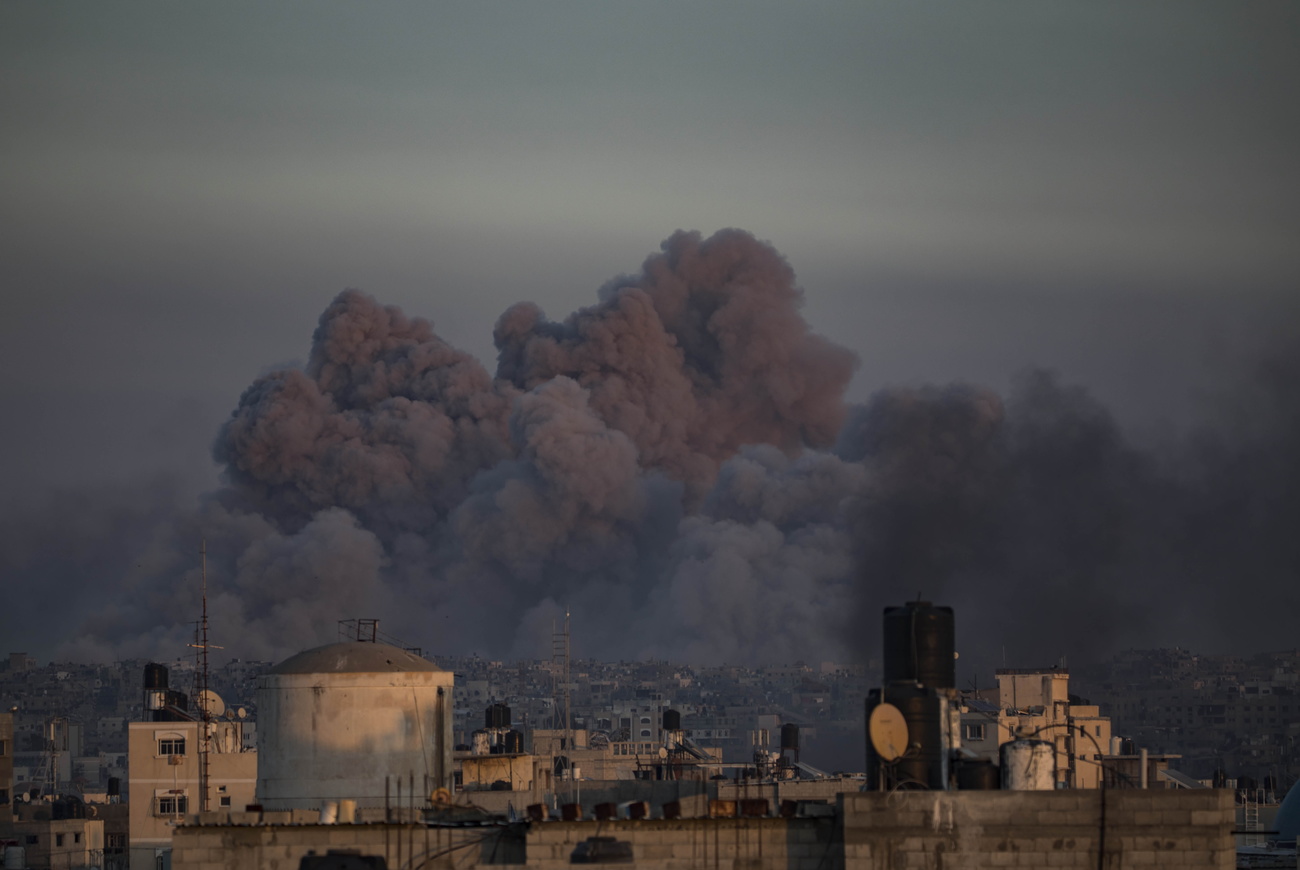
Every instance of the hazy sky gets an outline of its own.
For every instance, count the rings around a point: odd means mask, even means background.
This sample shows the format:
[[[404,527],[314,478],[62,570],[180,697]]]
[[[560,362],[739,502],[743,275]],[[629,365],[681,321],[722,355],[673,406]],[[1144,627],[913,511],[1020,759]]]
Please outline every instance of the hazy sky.
[[[1300,10],[1295,3],[347,3],[5,3],[0,6],[0,227],[0,400],[3,411],[5,505],[23,510],[63,489],[145,483],[152,472],[177,475],[184,491],[216,481],[210,444],[246,386],[268,368],[304,359],[318,316],[348,286],[432,321],[441,337],[493,365],[492,324],[511,303],[531,299],[556,320],[593,301],[605,280],[636,268],[673,230],[741,227],[776,246],[796,270],[811,327],[859,355],[848,398],[861,401],[883,386],[967,380],[1000,390],[1025,366],[1044,366],[1088,388],[1140,439],[1184,426],[1264,348],[1295,341],[1300,329]]]

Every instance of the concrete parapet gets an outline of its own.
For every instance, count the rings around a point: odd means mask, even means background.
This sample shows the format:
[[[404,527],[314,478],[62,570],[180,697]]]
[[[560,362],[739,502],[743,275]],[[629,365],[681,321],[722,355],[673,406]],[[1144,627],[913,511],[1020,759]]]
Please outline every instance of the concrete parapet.
[[[1101,792],[961,792],[853,793],[840,796],[835,817],[746,817],[548,821],[459,828],[390,823],[332,825],[283,823],[283,815],[260,814],[261,823],[248,824],[238,812],[226,823],[200,817],[176,830],[173,866],[178,870],[233,870],[247,867],[292,868],[310,851],[346,848],[385,858],[390,867],[505,864],[542,870],[568,868],[576,848],[597,838],[613,838],[619,849],[630,849],[636,866],[656,870],[760,870],[897,870],[915,867],[1061,867],[1094,870],[1098,866],[1152,868],[1233,868],[1235,861],[1232,794],[1225,791],[1165,791],[1142,794],[1112,790]]]
[[[1074,790],[1070,791],[907,792],[846,794],[840,799],[844,867],[867,869],[913,865],[915,856],[943,854],[951,861],[968,854],[979,866],[1098,867],[1098,849],[1104,850],[1106,866],[1209,867],[1233,868],[1235,864],[1232,794],[1225,791]]]

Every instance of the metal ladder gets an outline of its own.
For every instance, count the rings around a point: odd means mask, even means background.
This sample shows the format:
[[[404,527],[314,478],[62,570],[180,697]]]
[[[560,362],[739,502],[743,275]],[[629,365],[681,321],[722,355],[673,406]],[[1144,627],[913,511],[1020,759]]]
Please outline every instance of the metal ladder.
[[[1243,830],[1249,832],[1257,832],[1261,830],[1260,819],[1260,802],[1262,798],[1262,791],[1250,789],[1245,792],[1243,808],[1244,812],[1244,821]],[[1246,846],[1263,846],[1263,837],[1256,833],[1250,833],[1243,838]]]

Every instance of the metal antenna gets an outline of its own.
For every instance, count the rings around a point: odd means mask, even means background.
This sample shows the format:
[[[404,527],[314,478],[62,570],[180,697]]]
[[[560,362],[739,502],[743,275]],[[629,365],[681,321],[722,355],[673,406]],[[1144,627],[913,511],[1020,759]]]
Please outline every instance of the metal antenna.
[[[570,615],[567,608],[562,631],[558,631],[553,624],[552,645],[552,727],[562,733],[562,751],[566,752],[565,759],[571,759],[573,747],[573,736],[571,726],[570,703]],[[569,760],[567,767],[571,769],[573,761]]]
[[[206,584],[206,539],[201,540],[201,619],[198,626],[196,643],[190,645],[196,648],[199,692],[197,700],[201,716],[201,734],[199,751],[200,769],[199,774],[200,812],[209,811],[209,756],[213,716],[209,685],[209,661],[208,650],[224,648],[209,644]]]

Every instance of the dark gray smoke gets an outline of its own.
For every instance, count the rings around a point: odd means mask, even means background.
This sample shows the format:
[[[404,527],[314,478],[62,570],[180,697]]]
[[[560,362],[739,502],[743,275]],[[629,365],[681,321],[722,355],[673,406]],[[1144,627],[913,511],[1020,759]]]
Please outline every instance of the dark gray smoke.
[[[89,527],[79,553],[109,552],[102,569],[115,589],[64,650],[69,656],[177,655],[191,637],[198,610],[198,541],[207,539],[212,628],[233,656],[274,658],[334,638],[336,619],[378,616],[387,630],[440,653],[544,656],[554,624],[571,611],[578,654],[612,657],[655,656],[695,662],[865,659],[878,653],[880,608],[920,596],[956,606],[964,670],[998,664],[1003,651],[1019,666],[1104,654],[1120,645],[1274,643],[1289,637],[1289,623],[1270,614],[1296,610],[1300,369],[1295,352],[1270,360],[1217,425],[1155,453],[1135,448],[1097,400],[1049,373],[1028,370],[1007,397],[970,385],[883,390],[858,408],[842,401],[856,362],[851,353],[808,331],[792,270],[776,250],[731,229],[710,238],[678,232],[633,275],[607,283],[595,304],[557,323],[527,302],[512,307],[497,321],[497,374],[438,338],[428,323],[349,289],[322,314],[305,368],[273,372],[250,385],[215,441],[227,483],[177,522],[150,508],[123,509],[129,536]],[[7,577],[64,576],[54,550],[7,545]]]

